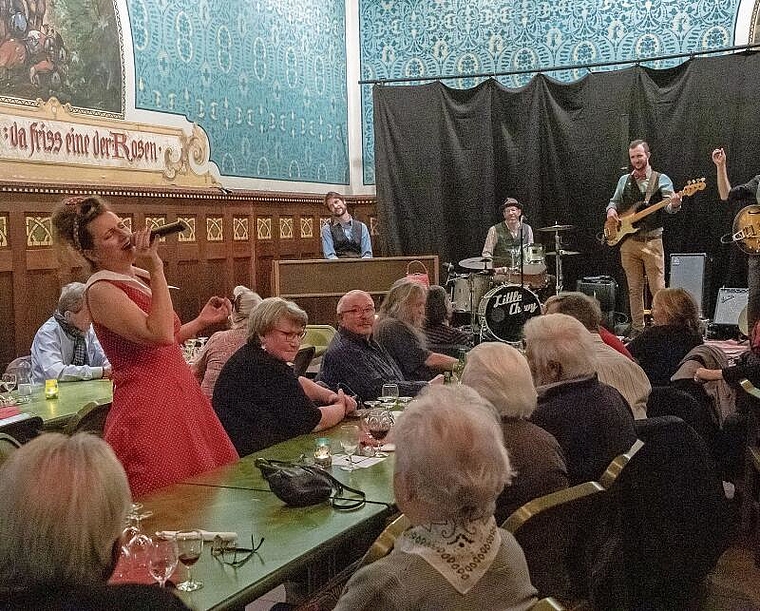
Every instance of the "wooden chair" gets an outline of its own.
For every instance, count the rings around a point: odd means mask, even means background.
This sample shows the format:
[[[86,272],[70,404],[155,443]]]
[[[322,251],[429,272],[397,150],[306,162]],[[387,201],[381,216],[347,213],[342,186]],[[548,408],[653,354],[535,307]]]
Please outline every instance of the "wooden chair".
[[[20,443],[23,444],[38,436],[41,432],[43,428],[43,420],[39,415],[33,417],[0,426],[0,433],[4,433],[11,436]]]
[[[644,444],[644,442],[638,439],[628,451],[618,456],[613,460],[599,479],[599,483],[608,491],[621,472]]]
[[[77,413],[66,425],[63,432],[68,435],[72,435],[78,432],[90,432],[102,437],[106,419],[111,407],[111,402],[105,403],[90,402],[80,409]]]
[[[375,540],[372,545],[359,562],[357,568],[363,567],[388,555],[392,550],[395,544],[395,540],[410,526],[409,522],[405,515],[402,513],[389,524]]]
[[[337,332],[335,328],[330,325],[306,325],[306,334],[302,343],[311,345],[315,347],[315,353],[314,357],[321,357],[324,353]]]
[[[293,364],[293,371],[297,377],[304,376],[306,373],[315,355],[316,349],[314,345],[302,345],[295,358]]]
[[[8,459],[13,452],[22,445],[13,437],[4,433],[0,433],[0,465]]]
[[[606,492],[598,482],[587,482],[531,500],[513,513],[501,526],[513,534],[524,551],[533,585],[537,588],[539,596],[554,596],[563,601],[580,601],[588,598],[592,588],[588,560],[593,554],[591,543],[595,535],[593,529],[607,513]]]

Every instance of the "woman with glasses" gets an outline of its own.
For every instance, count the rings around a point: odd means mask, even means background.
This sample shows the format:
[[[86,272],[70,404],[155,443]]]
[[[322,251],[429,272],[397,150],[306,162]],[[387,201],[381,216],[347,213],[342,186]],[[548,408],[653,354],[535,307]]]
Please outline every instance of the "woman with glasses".
[[[277,297],[265,298],[249,315],[248,342],[228,360],[217,379],[213,397],[214,408],[239,454],[243,456],[299,435],[332,427],[355,409],[356,404],[340,390],[336,393],[305,378],[297,378],[290,365],[298,353],[308,319],[307,314],[293,302]]]
[[[257,293],[242,285],[236,287],[233,291],[232,313],[229,317],[230,329],[214,333],[206,343],[192,366],[193,372],[200,383],[203,391],[210,400],[213,396],[214,386],[222,368],[229,358],[246,342],[247,336],[248,317],[253,308],[263,300]]]
[[[223,321],[230,312],[229,300],[213,296],[195,319],[182,325],[174,310],[156,240],[151,240],[150,231],[144,228],[133,233],[101,198],[90,196],[66,199],[52,214],[55,238],[67,244],[90,265],[93,272],[86,285],[85,298],[98,339],[111,364],[114,383],[113,402],[106,423],[104,435],[125,468],[133,495],[139,496],[235,460],[237,455],[208,401],[184,360],[180,344],[209,326]],[[138,258],[145,269],[134,266]]]

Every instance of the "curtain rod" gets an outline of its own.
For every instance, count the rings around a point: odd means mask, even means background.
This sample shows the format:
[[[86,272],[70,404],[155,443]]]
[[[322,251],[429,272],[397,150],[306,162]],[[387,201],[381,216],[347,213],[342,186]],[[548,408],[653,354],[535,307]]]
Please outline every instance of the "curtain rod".
[[[558,71],[611,66],[629,64],[638,65],[648,62],[682,58],[686,57],[693,58],[697,56],[731,52],[742,51],[760,48],[760,42],[751,44],[699,51],[686,52],[682,53],[627,60],[620,60],[581,64],[576,64],[543,68],[515,70],[504,72],[473,73],[432,77],[417,77],[359,80],[358,85],[401,83],[429,81],[440,81],[460,79],[483,78],[492,78],[515,75]]]

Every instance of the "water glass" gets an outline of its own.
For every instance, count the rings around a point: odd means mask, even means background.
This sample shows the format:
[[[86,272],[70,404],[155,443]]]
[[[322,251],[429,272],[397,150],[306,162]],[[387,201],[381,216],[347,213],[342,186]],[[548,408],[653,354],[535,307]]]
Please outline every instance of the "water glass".
[[[385,402],[389,402],[396,401],[399,396],[399,389],[397,384],[393,383],[387,383],[382,385],[382,395],[380,399]]]
[[[169,540],[153,540],[152,544],[148,552],[148,569],[152,577],[158,581],[160,586],[164,587],[166,582],[173,573],[177,566],[179,561],[178,549],[176,540],[171,539]]]

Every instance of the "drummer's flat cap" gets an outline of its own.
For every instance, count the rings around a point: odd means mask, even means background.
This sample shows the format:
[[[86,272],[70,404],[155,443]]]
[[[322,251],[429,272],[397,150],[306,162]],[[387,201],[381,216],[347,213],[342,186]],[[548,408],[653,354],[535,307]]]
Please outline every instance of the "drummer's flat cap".
[[[523,209],[523,205],[516,199],[512,197],[508,197],[499,207],[499,211],[502,212],[506,207],[513,206],[518,208],[521,210]]]

